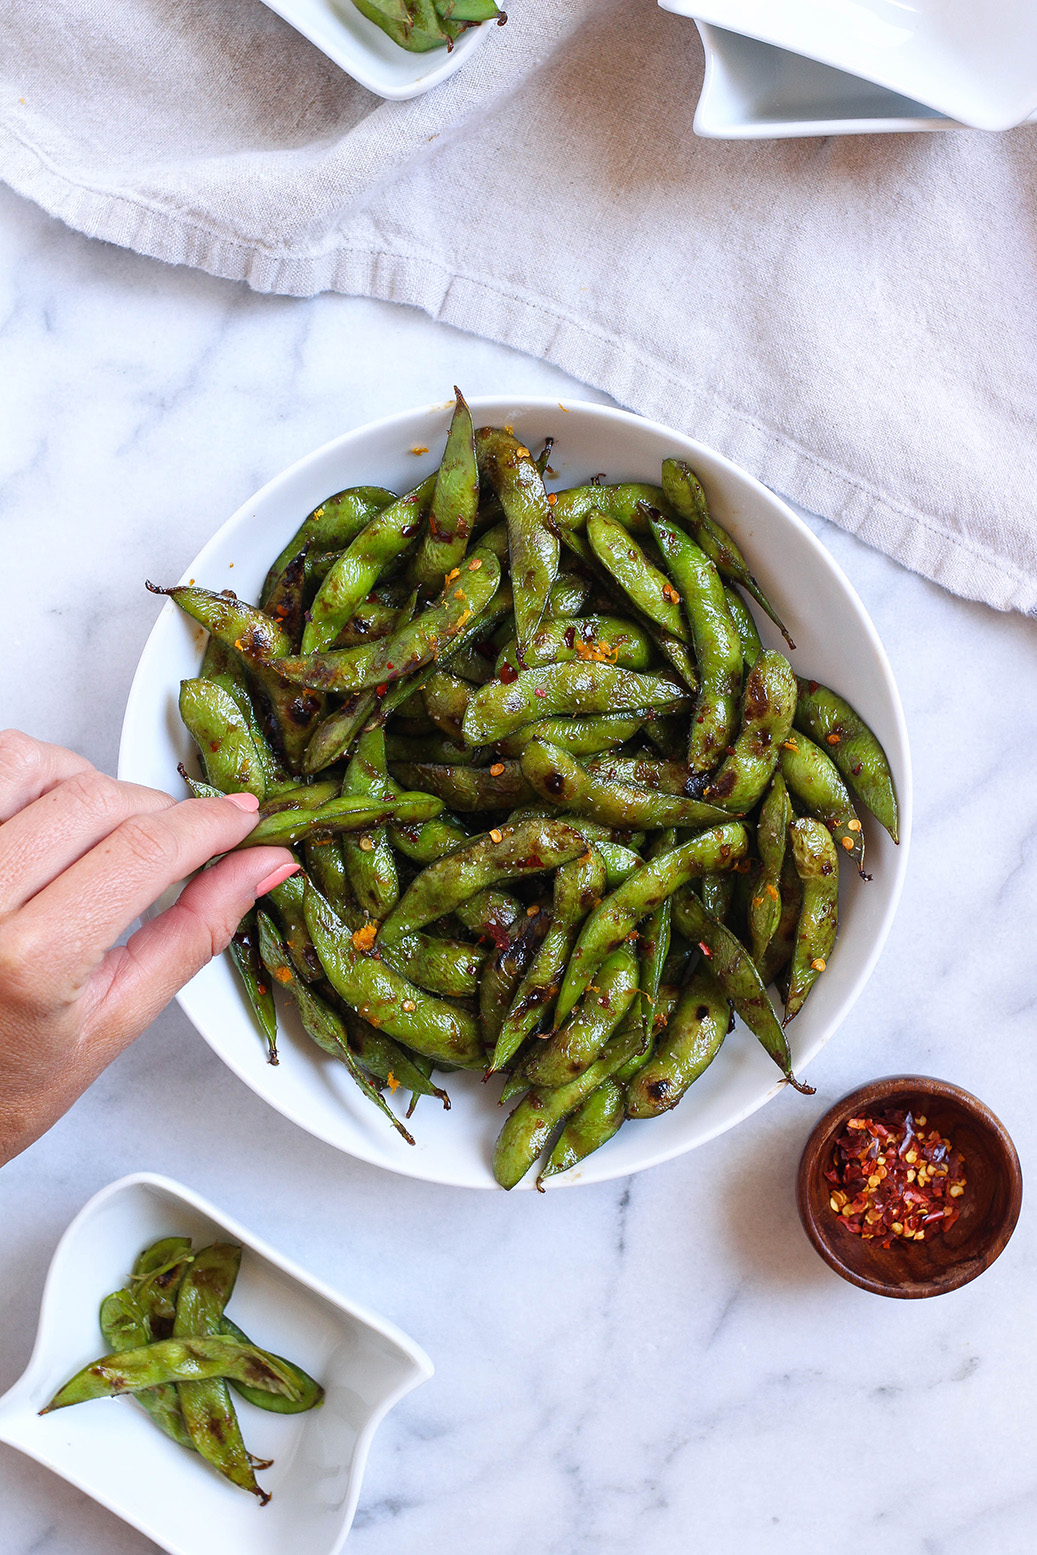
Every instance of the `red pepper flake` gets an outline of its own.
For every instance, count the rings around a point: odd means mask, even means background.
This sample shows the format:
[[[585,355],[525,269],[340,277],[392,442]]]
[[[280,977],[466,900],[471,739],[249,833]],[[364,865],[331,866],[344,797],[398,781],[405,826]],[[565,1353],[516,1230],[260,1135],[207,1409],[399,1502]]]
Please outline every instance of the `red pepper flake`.
[[[859,1117],[848,1119],[845,1131],[835,1143],[832,1165],[824,1174],[831,1187],[829,1205],[846,1230],[867,1240],[880,1239],[884,1248],[890,1248],[894,1239],[924,1241],[931,1231],[949,1230],[958,1218],[966,1184],[962,1154],[935,1128],[927,1128],[927,1119],[908,1110],[896,1110],[879,1118]]]
[[[506,660],[501,666],[499,673],[499,678],[502,683],[509,684],[518,679],[518,671],[509,663]]]
[[[537,698],[544,699],[546,698],[547,694],[546,690],[542,688],[536,688],[534,694]]]
[[[712,960],[712,953],[709,947],[704,942],[700,942],[698,947],[704,956]]]

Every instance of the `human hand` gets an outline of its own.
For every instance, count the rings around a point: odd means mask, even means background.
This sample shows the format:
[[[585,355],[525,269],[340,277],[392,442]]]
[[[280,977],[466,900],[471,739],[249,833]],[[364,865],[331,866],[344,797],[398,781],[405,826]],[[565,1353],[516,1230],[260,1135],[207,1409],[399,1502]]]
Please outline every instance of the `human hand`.
[[[278,884],[297,868],[288,850],[269,846],[228,853],[254,828],[258,802],[251,793],[177,802],[163,792],[111,779],[74,753],[11,730],[0,732],[0,1164],[19,1153],[49,1128],[122,1050],[148,1026],[178,989],[229,943],[238,923],[257,897]],[[219,854],[227,855],[192,880],[173,906],[135,932],[123,947],[113,943],[165,890]]]

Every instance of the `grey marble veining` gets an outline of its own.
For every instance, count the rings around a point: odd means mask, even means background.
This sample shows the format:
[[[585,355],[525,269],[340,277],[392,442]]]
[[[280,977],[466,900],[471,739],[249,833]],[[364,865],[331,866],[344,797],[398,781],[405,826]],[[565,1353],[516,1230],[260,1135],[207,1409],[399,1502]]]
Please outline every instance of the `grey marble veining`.
[[[1037,1344],[1032,1325],[1036,1235],[1027,1209],[1007,1253],[978,1283],[931,1303],[884,1302],[842,1283],[815,1257],[796,1223],[791,1175],[809,1125],[841,1092],[876,1074],[920,1069],[974,1088],[1005,1120],[1027,1165],[1033,1154],[1037,1061],[1033,905],[1037,892],[1037,626],[954,600],[822,521],[809,520],[861,592],[890,654],[905,703],[915,759],[916,828],[907,887],[888,945],[859,1004],[809,1072],[817,1097],[784,1096],[709,1147],[632,1179],[545,1197],[467,1193],[390,1176],[339,1155],[267,1108],[216,1060],[176,1008],[171,1008],[56,1129],[0,1175],[0,1392],[20,1374],[31,1348],[42,1281],[59,1232],[92,1191],[127,1171],[148,1168],[181,1178],[352,1297],[395,1319],[430,1351],[438,1374],[390,1415],[375,1441],[350,1548],[357,1555],[680,1555],[690,1547],[707,1555],[799,1555],[879,1547],[906,1555],[1024,1555],[1037,1517]],[[462,386],[472,394],[512,389],[596,397],[543,365],[400,309],[353,299],[277,300],[86,242],[0,189],[0,542],[4,579],[2,720],[70,745],[113,770],[125,693],[156,609],[141,580],[175,576],[217,525],[270,475],[344,428]],[[0,1447],[1,1555],[142,1555],[154,1546],[44,1469]]]

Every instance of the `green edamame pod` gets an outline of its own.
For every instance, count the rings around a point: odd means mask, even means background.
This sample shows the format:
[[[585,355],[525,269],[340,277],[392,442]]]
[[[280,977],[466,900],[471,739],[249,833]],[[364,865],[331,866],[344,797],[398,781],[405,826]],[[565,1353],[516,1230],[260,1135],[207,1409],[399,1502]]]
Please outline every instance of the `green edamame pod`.
[[[629,483],[610,485],[594,483],[557,492],[552,514],[557,523],[565,530],[578,532],[586,528],[588,519],[597,514],[602,514],[620,524],[632,534],[650,535],[650,525],[643,511],[643,504],[668,513],[669,507],[662,487],[641,483]]]
[[[294,1363],[265,1351],[259,1351],[292,1378],[299,1395],[294,1399],[257,1388],[239,1380],[232,1380],[231,1385],[246,1401],[269,1412],[291,1414],[305,1412],[317,1406],[323,1401],[324,1391],[320,1384]],[[223,1313],[220,1322],[220,1332],[244,1344],[256,1348],[246,1334]]]
[[[248,677],[244,661],[215,637],[209,636],[198,678],[214,682],[232,697],[243,719],[262,770],[266,791],[271,792],[289,780],[287,770],[276,755],[267,736],[248,682]]]
[[[265,796],[266,787],[263,765],[241,713],[234,699],[215,682],[199,679],[188,679],[181,682],[179,700],[180,716],[199,749],[207,782],[224,793],[247,791],[255,794],[261,803]]]
[[[634,737],[645,723],[642,716],[602,715],[582,718],[560,718],[544,719],[528,724],[497,744],[498,751],[505,757],[519,757],[533,739],[539,739],[550,745],[558,746],[575,756],[592,756],[604,751],[608,751]]]
[[[760,605],[781,632],[791,650],[795,650],[795,644],[780,618],[749,569],[744,557],[732,538],[710,515],[703,489],[694,473],[683,460],[665,459],[662,468],[662,483],[664,491],[675,513],[688,525],[697,543],[713,562],[721,576],[745,589]]]
[[[541,475],[528,449],[504,429],[484,428],[475,434],[479,470],[499,497],[507,522],[516,632],[520,650],[524,653],[544,615],[551,589],[558,572],[559,542]]]
[[[358,487],[342,491],[321,503],[306,519],[272,564],[265,583],[261,603],[265,606],[274,582],[294,558],[305,551],[311,554],[344,549],[363,529],[373,516],[397,500],[395,494],[382,488]]]
[[[780,897],[780,914],[776,930],[758,965],[762,982],[768,987],[783,973],[791,961],[796,941],[796,932],[803,896],[803,887],[787,849],[779,883]]]
[[[731,752],[724,760],[705,790],[704,797],[710,802],[735,813],[743,814],[752,808],[770,781],[781,753],[781,746],[788,737],[795,708],[795,676],[785,656],[767,649],[759,658],[746,679],[741,705],[741,727]]]
[[[238,845],[239,849],[269,844],[291,847],[305,840],[351,831],[360,832],[376,827],[391,818],[407,821],[430,820],[443,809],[442,801],[427,792],[404,792],[391,799],[376,801],[360,796],[346,795],[330,801],[313,810],[295,808],[265,816],[249,835]]]
[[[354,614],[387,566],[405,551],[419,533],[434,495],[436,476],[431,475],[411,492],[377,513],[350,543],[323,581],[310,608],[310,617],[303,634],[302,649],[304,654],[316,653],[329,645]]]
[[[813,985],[826,967],[835,943],[838,918],[838,852],[826,825],[812,818],[803,818],[792,821],[789,828],[790,849],[795,868],[803,886],[803,898],[797,927],[785,1016],[785,1025],[798,1013]]]
[[[311,885],[307,887],[304,900],[305,918],[328,979],[339,996],[352,1009],[376,1027],[428,1057],[466,1067],[482,1067],[483,1055],[476,1022],[467,1011],[424,993],[377,958],[358,948],[344,923]]]
[[[144,1347],[104,1357],[84,1368],[65,1384],[41,1411],[41,1415],[85,1401],[137,1392],[166,1383],[177,1383],[181,1389],[191,1388],[202,1381],[233,1377],[272,1392],[295,1393],[295,1382],[259,1350],[226,1336],[201,1336],[158,1341]]]
[[[626,1015],[631,1003],[638,995],[638,959],[636,953],[625,944],[605,959],[595,976],[595,982],[587,987],[576,1010],[549,1038],[536,1044],[525,1066],[525,1077],[532,1085],[555,1087],[568,1083],[600,1056],[609,1038]]]
[[[615,1078],[623,1086],[647,1063],[654,1044],[654,1017],[663,971],[669,957],[672,929],[672,901],[668,896],[644,922],[638,949],[640,998],[631,1011],[641,1022],[644,1032],[641,1052],[617,1072]],[[676,847],[676,832],[671,830],[660,834],[653,846],[652,857],[660,856]]]
[[[853,805],[847,788],[835,764],[823,749],[799,731],[794,731],[783,743],[780,756],[780,770],[790,791],[814,817],[822,822],[832,834],[837,846],[850,856],[863,879],[869,879],[863,868],[865,842],[862,825]]]
[[[152,1342],[150,1329],[143,1311],[130,1290],[121,1290],[106,1297],[101,1304],[99,1318],[102,1335],[113,1356],[123,1351],[143,1349]],[[182,1446],[193,1451],[194,1445],[184,1421],[176,1388],[173,1384],[167,1383],[139,1391],[134,1396],[163,1433]]]
[[[804,1094],[814,1094],[812,1089],[796,1079],[793,1073],[787,1040],[775,1014],[758,971],[748,952],[731,932],[712,918],[693,891],[685,887],[674,895],[674,921],[680,932],[693,944],[698,944],[708,959],[710,972],[743,1021],[756,1036],[789,1083]]]
[[[470,700],[463,725],[464,737],[472,746],[492,744],[514,733],[525,724],[544,718],[644,712],[652,708],[664,711],[676,710],[689,699],[685,686],[666,674],[625,670],[602,663],[569,662],[525,669],[511,682],[492,681],[478,690]]]
[[[292,963],[301,977],[308,982],[318,981],[325,974],[306,925],[303,909],[306,877],[300,870],[267,894],[264,905],[269,902],[274,908],[288,947]]]
[[[521,769],[530,786],[537,794],[561,808],[612,826],[639,829],[665,828],[672,826],[703,826],[728,816],[728,810],[704,802],[601,779],[578,763],[566,750],[535,739],[525,749],[521,758]]]
[[[653,643],[649,634],[635,623],[620,617],[605,615],[593,615],[585,617],[555,617],[543,621],[525,650],[524,662],[520,662],[516,638],[511,638],[498,655],[494,671],[499,679],[505,666],[516,675],[522,669],[544,664],[577,661],[610,663],[620,668],[647,670],[653,662]]]
[[[425,763],[394,762],[394,771],[403,782],[414,785],[415,790],[437,795],[441,802],[468,815],[481,811],[507,810],[535,799],[536,795],[526,780],[518,761],[495,762],[492,769],[478,768],[468,765],[444,765]]]
[[[748,916],[753,958],[759,966],[778,928],[781,914],[780,881],[785,857],[787,829],[793,815],[785,782],[779,769],[774,776],[762,803],[757,825],[756,839],[762,867],[749,903]]]
[[[381,957],[394,969],[424,990],[448,998],[470,998],[477,994],[486,951],[465,942],[427,935],[418,932],[380,946]]]
[[[547,1178],[569,1170],[606,1143],[617,1133],[625,1118],[626,1098],[623,1086],[613,1078],[604,1081],[567,1120],[538,1179],[538,1186]]]
[[[623,1024],[599,1058],[573,1080],[557,1088],[535,1087],[521,1100],[505,1122],[494,1148],[493,1167],[495,1179],[505,1190],[514,1187],[526,1174],[548,1142],[556,1127],[571,1114],[606,1080],[638,1051],[642,1037],[639,1023],[630,1031]]]
[[[434,1062],[425,1056],[410,1052],[351,1011],[348,1029],[349,1046],[366,1069],[376,1080],[393,1088],[397,1085],[414,1095],[432,1095],[441,1101],[445,1110],[450,1110],[450,1099],[446,1091],[436,1086],[430,1078]]]
[[[834,692],[812,680],[800,679],[795,725],[824,748],[855,792],[896,843],[899,839],[897,800],[891,771],[884,750],[875,735],[848,703]]]
[[[302,552],[291,560],[281,573],[274,579],[269,594],[263,601],[261,608],[277,622],[290,640],[294,650],[298,651],[304,626],[305,591],[306,587],[306,553]]]
[[[289,956],[287,944],[278,933],[272,919],[261,909],[258,915],[261,957],[272,978],[284,992],[292,997],[307,1035],[327,1054],[343,1063],[365,1097],[377,1107],[406,1142],[413,1144],[413,1138],[393,1112],[363,1069],[352,1051],[346,1026],[335,1011],[297,976]]]
[[[688,764],[695,772],[711,772],[730,744],[734,734],[742,675],[742,649],[738,633],[729,611],[719,573],[704,552],[677,527],[658,516],[651,515],[652,529],[670,575],[679,590],[690,626],[699,682],[698,696],[692,714]]]
[[[593,513],[587,519],[587,538],[597,559],[642,613],[666,632],[682,642],[690,641],[690,634],[681,610],[679,594],[670,581],[648,558],[630,534],[622,525],[600,513]]]
[[[502,880],[527,878],[552,869],[586,853],[585,839],[562,821],[537,819],[489,831],[430,865],[410,884],[396,908],[382,925],[378,940],[383,943],[414,931],[455,909],[474,894]]]
[[[470,411],[459,389],[455,387],[456,401],[442,462],[437,477],[426,529],[408,574],[410,582],[426,587],[441,582],[445,574],[461,563],[478,513],[479,478],[476,460],[474,428]]]
[[[585,854],[558,868],[555,874],[550,926],[533,962],[515,993],[497,1038],[490,1067],[491,1071],[506,1067],[526,1038],[547,1012],[560,986],[570,952],[581,923],[604,891],[606,878],[605,864],[596,848],[588,847]]]
[[[473,692],[471,684],[451,673],[441,670],[434,670],[428,675],[421,689],[421,695],[424,707],[428,716],[438,728],[452,740],[463,745],[463,720]]]
[[[523,914],[522,906],[513,895],[488,887],[455,906],[454,914],[468,931],[476,936],[498,943]]]
[[[502,1025],[519,983],[537,953],[550,926],[549,913],[532,909],[530,915],[521,914],[506,934],[500,937],[495,950],[484,967],[479,989],[479,1008],[483,1043],[488,1053],[494,1050]]]
[[[351,892],[340,837],[330,837],[316,841],[308,841],[303,844],[303,855],[306,873],[326,898],[340,912],[344,911]],[[301,911],[301,891],[299,905]]]
[[[730,615],[739,637],[744,671],[749,673],[763,649],[763,645],[750,609],[734,585],[726,584],[724,588],[724,595]]]
[[[347,874],[353,894],[363,911],[379,921],[394,907],[399,897],[399,881],[394,852],[388,840],[386,827],[382,825],[360,834],[342,836],[341,845]],[[373,797],[386,794],[385,729],[379,728],[363,732],[357,744],[343,780],[342,794]]]
[[[182,1236],[173,1236],[161,1239],[143,1250],[134,1263],[130,1283],[131,1293],[145,1315],[151,1340],[164,1339],[172,1336],[176,1312],[176,1301],[184,1273],[193,1259],[190,1239]]]
[[[684,990],[650,1060],[630,1082],[626,1094],[626,1116],[635,1119],[655,1117],[676,1106],[692,1083],[703,1073],[719,1051],[731,1024],[731,1006],[712,975],[704,969],[699,971]]]
[[[732,876],[718,873],[711,873],[701,877],[698,888],[700,896],[707,911],[721,924],[726,923],[731,909],[734,881]]]
[[[563,617],[579,616],[590,600],[594,591],[590,580],[571,572],[561,572],[551,587],[544,620],[553,620]],[[557,521],[557,513],[553,514]]]
[[[745,855],[749,844],[748,831],[737,821],[705,831],[685,843],[651,859],[627,883],[617,888],[593,911],[586,922],[569,961],[555,1013],[556,1024],[563,1022],[604,961],[645,918],[682,886],[696,876],[730,867]]]
[[[240,921],[228,948],[250,1007],[267,1045],[267,1061],[272,1065],[278,1065],[276,1012],[268,979],[263,975],[258,949],[258,933],[254,908]]]
[[[197,1451],[223,1476],[266,1502],[269,1498],[258,1486],[225,1380],[230,1371],[192,1381],[180,1381],[178,1391],[185,1424]],[[177,1299],[173,1339],[167,1343],[179,1342],[185,1347],[206,1342],[243,1347],[235,1340],[219,1335],[224,1308],[234,1288],[241,1259],[241,1248],[230,1243],[215,1243],[199,1251],[182,1278]],[[238,1373],[238,1381],[294,1396],[298,1391],[293,1378],[270,1358],[253,1349],[256,1362],[264,1369],[261,1377]],[[270,1375],[283,1381],[283,1388],[270,1388]]]

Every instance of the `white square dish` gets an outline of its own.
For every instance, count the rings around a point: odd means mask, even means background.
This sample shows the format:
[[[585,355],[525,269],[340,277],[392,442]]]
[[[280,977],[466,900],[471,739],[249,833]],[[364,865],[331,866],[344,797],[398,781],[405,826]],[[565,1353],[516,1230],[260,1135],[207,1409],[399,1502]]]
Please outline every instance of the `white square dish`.
[[[338,1555],[355,1514],[366,1457],[377,1424],[398,1400],[433,1373],[425,1353],[392,1324],[354,1305],[286,1259],[190,1190],[164,1177],[143,1173],[120,1179],[92,1197],[69,1226],[56,1249],[44,1288],[36,1344],[24,1375],[0,1401],[0,1438],[53,1470],[175,1555]],[[280,1416],[235,1400],[247,1444],[275,1462],[261,1477],[272,1498],[267,1508],[219,1477],[201,1458],[164,1437],[131,1399],[99,1400],[39,1417],[38,1411],[75,1372],[105,1352],[96,1317],[102,1297],[123,1285],[138,1251],[161,1236],[187,1234],[199,1245],[215,1239],[227,1239],[243,1247],[242,1269],[228,1311],[259,1344],[299,1363],[326,1387],[323,1405],[304,1414]]]
[[[1030,0],[1001,0],[983,5],[973,0],[787,0],[776,6],[773,0],[658,0],[663,8],[785,49],[872,82],[972,128],[1001,131],[1023,123],[1037,108],[1037,9]]]
[[[264,0],[265,4],[306,37],[330,59],[371,92],[390,100],[410,99],[434,88],[460,68],[484,39],[489,23],[467,30],[450,50],[443,48],[424,53],[411,53],[399,46],[351,4],[351,0]]]

